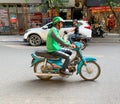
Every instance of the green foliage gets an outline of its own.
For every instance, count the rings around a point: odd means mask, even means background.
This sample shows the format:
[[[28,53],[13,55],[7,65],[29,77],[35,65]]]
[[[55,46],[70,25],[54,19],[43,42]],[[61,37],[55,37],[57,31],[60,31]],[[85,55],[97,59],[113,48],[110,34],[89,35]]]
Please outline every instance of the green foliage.
[[[61,6],[62,8],[65,7],[63,1],[65,0],[44,0],[44,1],[39,7],[40,10],[44,10],[42,9],[47,8],[46,6],[48,6],[49,9],[50,8],[56,8],[59,12]]]
[[[24,0],[25,2],[26,3],[27,3],[31,0]]]
[[[110,6],[114,8],[115,7],[119,7],[120,5],[120,0],[106,0],[106,5]]]
[[[48,1],[49,6],[52,8],[56,8],[64,6],[63,5],[63,0],[44,0],[44,4],[46,4]]]

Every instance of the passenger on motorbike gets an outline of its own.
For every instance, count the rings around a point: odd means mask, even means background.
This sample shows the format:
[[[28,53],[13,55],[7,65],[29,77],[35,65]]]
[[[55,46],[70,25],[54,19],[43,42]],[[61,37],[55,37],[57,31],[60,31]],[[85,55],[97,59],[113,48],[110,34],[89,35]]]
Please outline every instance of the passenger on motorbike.
[[[72,53],[73,52],[69,49],[65,48],[61,48],[60,44],[64,46],[71,47],[71,48],[75,48],[75,45],[73,44],[69,44],[71,43],[67,42],[60,37],[59,32],[60,29],[62,28],[64,20],[60,17],[59,16],[55,17],[54,17],[52,21],[53,22],[53,26],[49,31],[47,37],[46,45],[47,51],[51,54],[55,56],[58,56],[66,60],[64,61],[63,66],[63,68],[62,66],[61,73],[64,74],[71,74],[65,70],[67,69],[67,68],[70,62],[70,56]]]
[[[79,20],[75,19],[73,21],[73,28],[69,30],[63,32],[66,34],[70,32],[74,32],[74,33],[69,35],[68,40],[71,42],[69,43],[73,43],[75,41],[72,39],[80,37],[79,30],[79,26],[78,21]]]

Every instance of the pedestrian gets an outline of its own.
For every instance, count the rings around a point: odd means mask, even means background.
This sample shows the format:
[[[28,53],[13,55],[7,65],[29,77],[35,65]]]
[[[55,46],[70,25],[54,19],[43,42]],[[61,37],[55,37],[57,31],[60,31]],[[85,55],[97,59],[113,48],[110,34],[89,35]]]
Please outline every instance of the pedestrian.
[[[115,20],[113,15],[109,15],[111,16],[107,16],[107,30],[110,32],[113,28],[114,30],[115,24]]]
[[[3,32],[3,27],[4,25],[2,21],[0,19],[0,32]]]
[[[91,26],[94,25],[95,21],[95,16],[93,14],[88,21],[88,22]]]

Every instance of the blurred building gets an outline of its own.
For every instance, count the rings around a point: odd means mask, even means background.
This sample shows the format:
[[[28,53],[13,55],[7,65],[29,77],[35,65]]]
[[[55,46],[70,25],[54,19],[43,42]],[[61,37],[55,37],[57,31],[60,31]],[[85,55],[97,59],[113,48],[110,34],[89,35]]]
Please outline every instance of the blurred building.
[[[105,28],[103,29],[106,29],[107,21],[107,17],[111,15],[112,13],[113,15],[113,13],[110,7],[109,6],[105,6],[106,2],[106,0],[87,0],[86,5],[88,9],[88,17],[89,19],[94,16],[94,19],[95,23],[100,24]],[[113,9],[115,13],[119,20],[120,22],[120,7],[114,7]],[[118,0],[114,0],[114,2],[119,3],[119,1]],[[117,23],[118,21],[117,20],[115,21],[116,23],[115,22],[116,26],[114,27],[117,27]]]
[[[40,12],[39,7],[41,3],[41,0],[29,0],[29,2],[24,2],[27,0],[0,0],[0,25],[1,23],[0,28],[0,34],[13,34],[22,33],[26,30],[25,29],[32,27],[35,27],[36,23],[41,24],[42,20],[42,14]]]
[[[65,6],[59,6],[60,10],[54,8],[50,8],[50,7],[47,3],[44,8],[41,8],[41,4],[45,1],[43,0],[4,0],[0,0],[0,34],[22,34],[24,33],[26,29],[41,26],[51,21],[54,16],[60,16],[64,19],[81,19],[84,13],[85,15],[87,10],[88,9],[85,9],[84,2],[86,0],[62,0],[64,5]],[[83,8],[85,11],[86,12],[83,12]],[[26,2],[27,1],[29,2]]]

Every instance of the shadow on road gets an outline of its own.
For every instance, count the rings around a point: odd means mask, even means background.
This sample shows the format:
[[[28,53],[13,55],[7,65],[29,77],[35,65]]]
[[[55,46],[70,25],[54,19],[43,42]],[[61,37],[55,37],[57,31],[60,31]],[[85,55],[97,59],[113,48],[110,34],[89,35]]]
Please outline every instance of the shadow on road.
[[[31,80],[26,81],[23,83],[23,87],[26,87],[30,89],[33,88],[57,88],[66,87],[67,88],[69,86],[73,87],[73,88],[77,86],[79,87],[92,86],[98,84],[98,82],[96,81],[86,81],[78,79],[77,80],[73,79],[72,80],[68,79],[60,78],[54,78],[52,79],[47,81],[39,80],[41,79]]]

